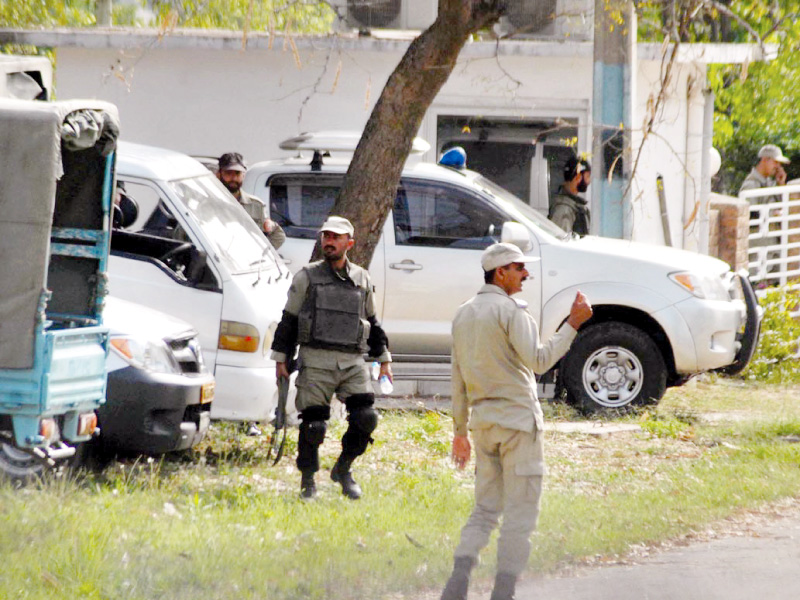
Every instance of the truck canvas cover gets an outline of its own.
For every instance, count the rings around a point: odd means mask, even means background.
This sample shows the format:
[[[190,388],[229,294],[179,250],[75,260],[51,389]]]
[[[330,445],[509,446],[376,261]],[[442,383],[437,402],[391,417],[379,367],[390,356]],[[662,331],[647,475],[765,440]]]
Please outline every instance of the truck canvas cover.
[[[101,171],[104,160],[94,160],[88,168],[78,164],[75,158],[82,152],[100,153],[104,156],[113,150],[118,132],[116,107],[99,101],[72,101],[52,103],[1,99],[0,108],[0,369],[25,369],[33,366],[34,341],[37,324],[44,318],[44,305],[40,306],[40,300],[47,289],[49,277],[59,277],[50,266],[51,238],[56,211],[56,226],[89,229],[103,229],[103,209],[98,192],[98,180],[91,171]],[[69,310],[74,303],[66,291],[67,297],[57,300]],[[95,316],[86,308],[87,318]],[[86,287],[85,281],[77,287]]]

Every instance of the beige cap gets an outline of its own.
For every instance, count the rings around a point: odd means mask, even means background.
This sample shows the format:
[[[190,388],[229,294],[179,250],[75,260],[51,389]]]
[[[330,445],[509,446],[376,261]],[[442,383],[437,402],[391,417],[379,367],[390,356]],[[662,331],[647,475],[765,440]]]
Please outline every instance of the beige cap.
[[[508,265],[512,263],[525,263],[538,261],[541,258],[532,256],[525,256],[517,245],[509,243],[495,243],[484,250],[481,259],[481,264],[484,271],[487,272],[502,266]]]
[[[323,224],[320,229],[320,233],[326,231],[338,234],[346,234],[353,237],[354,233],[354,228],[351,222],[343,217],[335,216],[330,216]]]
[[[758,154],[758,158],[771,158],[775,160],[780,163],[786,164],[790,164],[790,159],[783,155],[782,150],[776,145],[769,144],[764,146],[759,150]]]

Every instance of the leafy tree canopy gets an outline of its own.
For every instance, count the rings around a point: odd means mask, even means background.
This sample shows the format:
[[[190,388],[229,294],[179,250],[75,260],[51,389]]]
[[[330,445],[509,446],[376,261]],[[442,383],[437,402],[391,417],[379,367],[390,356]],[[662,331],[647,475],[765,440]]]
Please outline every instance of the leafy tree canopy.
[[[330,31],[336,15],[327,3],[317,0],[153,0],[153,8],[158,17],[159,22],[181,27],[214,28],[241,30],[287,30],[303,33],[326,33]]]
[[[741,182],[755,162],[758,149],[767,142],[781,146],[786,154],[795,158],[787,170],[789,178],[800,177],[800,104],[795,100],[800,89],[800,65],[794,57],[800,43],[800,0],[641,0],[636,3],[639,15],[639,39],[652,41],[711,42],[776,44],[778,48],[777,58],[769,62],[740,65],[715,65],[709,68],[709,84],[716,94],[714,136],[714,145],[722,155],[723,165],[715,183],[715,189],[735,195]]]

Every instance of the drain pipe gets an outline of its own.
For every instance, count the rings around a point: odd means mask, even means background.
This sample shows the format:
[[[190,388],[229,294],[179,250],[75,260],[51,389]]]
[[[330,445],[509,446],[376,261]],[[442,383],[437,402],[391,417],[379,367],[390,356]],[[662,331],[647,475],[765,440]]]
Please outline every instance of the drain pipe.
[[[709,216],[711,189],[711,152],[713,137],[713,123],[715,96],[713,90],[707,88],[703,91],[704,99],[703,132],[702,144],[701,167],[700,208],[698,222],[699,226],[698,233],[699,241],[697,251],[703,254],[709,254]]]

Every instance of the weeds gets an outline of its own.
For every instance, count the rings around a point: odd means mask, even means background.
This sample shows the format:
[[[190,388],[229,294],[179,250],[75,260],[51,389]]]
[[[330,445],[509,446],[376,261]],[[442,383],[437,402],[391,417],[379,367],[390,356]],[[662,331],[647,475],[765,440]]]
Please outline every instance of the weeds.
[[[472,506],[474,480],[470,469],[455,471],[448,457],[453,422],[445,412],[383,413],[374,443],[353,469],[366,494],[359,502],[348,501],[327,474],[338,454],[346,422],[331,422],[321,455],[322,471],[316,476],[320,494],[312,503],[298,499],[299,479],[291,451],[275,468],[266,463],[268,437],[248,438],[234,425],[216,423],[190,463],[185,457],[117,462],[101,474],[86,473],[51,479],[20,490],[0,483],[0,543],[5,564],[0,573],[0,598],[31,599],[81,598],[148,599],[336,599],[417,597],[422,589],[439,589],[446,578],[460,530]],[[706,380],[670,392],[658,408],[635,416],[643,430],[602,437],[546,431],[547,475],[540,522],[529,567],[544,572],[566,562],[622,553],[635,544],[647,544],[705,527],[708,522],[800,491],[800,442],[800,405],[797,388],[744,386]],[[491,578],[495,549],[489,547],[475,577]],[[711,408],[726,419],[707,419]],[[296,444],[297,429],[291,429],[288,440]]]

